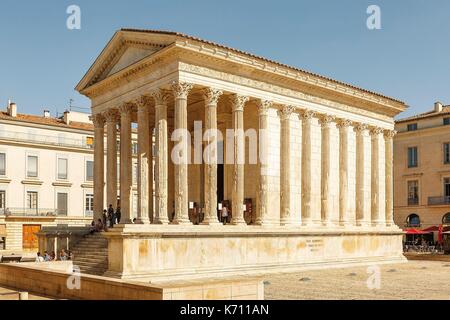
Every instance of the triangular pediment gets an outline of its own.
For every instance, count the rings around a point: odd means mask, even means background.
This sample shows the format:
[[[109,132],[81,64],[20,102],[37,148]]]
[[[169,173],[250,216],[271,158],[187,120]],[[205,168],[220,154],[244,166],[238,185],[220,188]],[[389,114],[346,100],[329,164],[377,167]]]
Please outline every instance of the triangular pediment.
[[[163,34],[147,32],[135,32],[119,31],[113,37],[77,86],[76,90],[81,91],[135,64],[144,59],[153,55],[171,44],[175,42],[175,34]]]

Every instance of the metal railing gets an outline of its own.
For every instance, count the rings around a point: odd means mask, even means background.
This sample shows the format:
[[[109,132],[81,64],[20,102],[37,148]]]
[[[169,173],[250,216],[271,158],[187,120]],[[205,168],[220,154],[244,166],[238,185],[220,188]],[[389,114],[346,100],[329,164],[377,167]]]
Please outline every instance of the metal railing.
[[[450,197],[448,196],[442,196],[440,197],[429,197],[428,200],[428,205],[450,205]]]
[[[32,143],[38,143],[48,145],[70,147],[86,149],[93,149],[93,144],[87,144],[86,139],[80,139],[62,138],[55,135],[44,135],[34,134],[23,132],[18,132],[6,130],[0,130],[0,139],[6,140],[13,141]]]
[[[419,199],[417,198],[408,198],[408,204],[409,206],[414,205],[418,205],[419,203]]]

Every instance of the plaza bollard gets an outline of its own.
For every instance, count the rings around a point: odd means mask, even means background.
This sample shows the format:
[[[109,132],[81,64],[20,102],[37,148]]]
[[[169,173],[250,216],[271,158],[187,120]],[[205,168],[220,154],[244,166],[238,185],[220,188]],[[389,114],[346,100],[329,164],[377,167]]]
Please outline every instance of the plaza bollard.
[[[29,300],[28,297],[28,292],[19,292],[19,300]]]

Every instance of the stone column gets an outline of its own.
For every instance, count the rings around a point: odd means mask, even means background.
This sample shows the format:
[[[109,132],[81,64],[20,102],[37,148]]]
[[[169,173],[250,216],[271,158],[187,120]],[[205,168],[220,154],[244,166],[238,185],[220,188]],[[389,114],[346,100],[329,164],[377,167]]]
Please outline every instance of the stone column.
[[[386,206],[385,210],[386,214],[386,226],[390,227],[395,225],[393,217],[393,138],[397,132],[393,130],[387,130],[384,132],[385,142],[385,174],[386,178],[385,187]]]
[[[258,203],[255,221],[255,224],[259,225],[263,225],[267,223],[266,219],[267,219],[269,205],[268,176],[268,145],[269,141],[268,130],[268,114],[269,110],[273,105],[271,101],[263,100],[258,101],[259,127],[259,173],[260,171],[259,180],[259,186]]]
[[[331,158],[330,127],[332,121],[334,121],[334,116],[325,115],[320,118],[320,123],[322,127],[321,152],[322,153],[321,160],[321,215],[322,225],[327,226],[332,224],[331,218],[332,202],[332,189],[331,168],[331,163],[333,159]]]
[[[302,170],[302,224],[307,225],[312,223],[312,214],[311,209],[312,201],[311,182],[313,178],[319,178],[317,177],[313,177],[312,170],[311,160],[312,152],[312,139],[311,132],[312,120],[315,115],[314,111],[306,110],[301,114],[302,124],[302,144],[303,148],[302,157],[302,164],[301,162]]]
[[[339,222],[341,226],[347,226],[351,224],[351,219],[348,214],[349,204],[348,194],[349,192],[349,151],[348,147],[349,141],[349,128],[352,124],[352,122],[344,119],[339,121],[338,125],[339,131]]]
[[[379,226],[385,223],[385,202],[384,200],[385,184],[381,182],[384,181],[384,177],[382,177],[382,173],[384,173],[384,164],[382,168],[381,162],[382,156],[381,152],[382,152],[381,148],[385,148],[384,147],[383,129],[376,127],[378,128],[374,128],[370,131],[371,137],[371,144],[372,148],[371,155],[371,196],[372,226]]]
[[[154,121],[149,123],[149,143],[148,166],[148,195],[149,193],[148,202],[148,208],[149,214],[148,212],[150,223],[153,223],[154,219],[154,187],[153,156],[153,137],[154,125]]]
[[[119,108],[121,120],[120,129],[120,158],[121,162],[120,169],[120,189],[121,211],[121,224],[128,224],[132,223],[131,197],[132,195],[132,158],[131,135],[131,121],[133,105],[129,103],[126,103]]]
[[[168,170],[171,174],[168,175],[168,194],[167,201],[169,221],[173,219],[174,213],[175,212],[174,203],[175,189],[174,164],[172,160],[171,162],[171,154],[174,146],[174,142],[171,139],[172,135],[174,131],[173,126],[169,125],[169,121],[168,124],[168,133],[167,131],[168,137],[167,141],[168,145],[168,156],[169,154]]]
[[[370,218],[366,214],[367,210],[366,207],[367,205],[365,199],[365,185],[366,181],[365,172],[365,135],[366,135],[368,126],[364,124],[357,124],[354,129],[356,133],[356,221],[358,226],[367,226]]]
[[[151,160],[150,151],[150,146],[149,135],[150,137],[148,98],[143,96],[136,102],[138,109],[137,115],[138,127],[138,148],[137,152],[138,162],[137,182],[138,186],[138,206],[136,223],[141,224],[150,224],[149,213],[149,165]]]
[[[167,135],[167,103],[170,96],[162,90],[157,90],[152,93],[155,103],[155,136],[156,144],[155,167],[155,207],[154,224],[168,224],[169,221],[168,216],[167,206],[168,188],[167,184],[168,176],[168,155],[167,144],[168,140]]]
[[[106,123],[107,131],[107,173],[106,177],[107,191],[107,205],[108,207],[111,203],[114,209],[117,207],[117,123],[120,117],[117,110],[108,110],[105,114]]]
[[[288,225],[301,223],[298,221],[293,221],[292,216],[293,215],[291,203],[291,151],[291,116],[295,109],[295,106],[285,105],[279,112],[281,123],[281,129],[280,174],[280,196],[281,200],[280,209],[281,209],[280,216],[280,221],[281,225]]]
[[[207,148],[205,151],[205,159],[204,171],[205,181],[204,188],[205,210],[204,220],[203,220],[202,224],[220,224],[217,214],[218,207],[217,198],[217,171],[218,149],[217,138],[218,140],[217,127],[217,105],[219,98],[222,94],[222,91],[213,88],[209,88],[204,91],[205,107],[205,118],[206,142]]]
[[[187,100],[189,92],[192,88],[192,84],[181,82],[177,82],[172,85],[173,93],[175,97],[175,103],[174,110],[175,112],[174,127],[178,132],[178,137],[180,140],[177,146],[179,150],[179,156],[175,165],[175,217],[172,223],[177,224],[191,224],[188,213],[188,163],[190,160],[188,156],[189,154],[190,141],[188,141],[187,128]]]
[[[232,219],[231,223],[235,225],[244,225],[246,224],[243,213],[244,195],[244,177],[245,155],[244,117],[243,116],[245,103],[250,99],[247,97],[236,94],[232,96],[231,104],[232,110],[232,118],[234,134],[234,160],[233,169],[234,173],[233,178],[232,203]]]
[[[92,115],[92,119],[94,126],[94,220],[96,221],[102,218],[104,207],[104,127],[105,121],[103,116],[99,114]]]

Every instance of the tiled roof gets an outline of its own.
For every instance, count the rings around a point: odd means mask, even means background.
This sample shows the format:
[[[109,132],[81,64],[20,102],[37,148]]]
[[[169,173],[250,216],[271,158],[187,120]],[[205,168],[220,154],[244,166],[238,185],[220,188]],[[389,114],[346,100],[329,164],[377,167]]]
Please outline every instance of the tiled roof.
[[[62,119],[51,117],[46,117],[34,115],[24,114],[20,114],[18,113],[16,117],[11,117],[8,113],[4,112],[0,112],[0,120],[18,121],[21,122],[52,126],[63,127],[73,129],[92,131],[94,130],[93,124],[79,122],[71,121],[68,126]]]
[[[183,38],[201,42],[228,50],[229,50],[271,63],[297,71],[303,73],[329,81],[358,90],[381,97],[387,99],[400,103],[405,104],[404,102],[381,94],[358,87],[339,81],[323,76],[291,66],[272,60],[230,47],[206,40],[192,36],[177,32],[160,30],[140,29],[126,28],[122,28],[121,31],[128,32],[140,32],[162,34],[177,36]]]
[[[396,123],[400,123],[405,122],[417,120],[428,118],[445,115],[450,114],[450,105],[443,106],[443,107],[441,112],[436,112],[435,110],[419,114],[409,117],[397,120]]]

